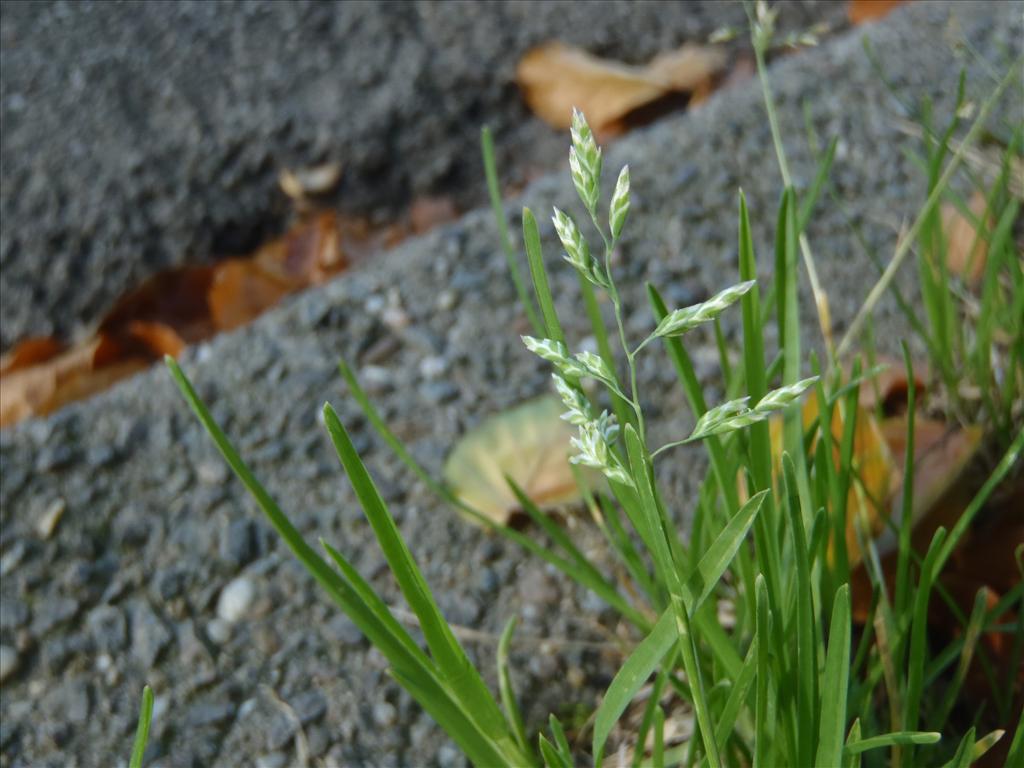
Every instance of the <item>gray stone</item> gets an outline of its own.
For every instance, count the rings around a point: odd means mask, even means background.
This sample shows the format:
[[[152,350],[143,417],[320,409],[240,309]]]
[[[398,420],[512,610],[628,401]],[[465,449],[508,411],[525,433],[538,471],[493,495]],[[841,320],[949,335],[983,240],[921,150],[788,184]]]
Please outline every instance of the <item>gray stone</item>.
[[[61,598],[57,597],[46,601],[35,608],[35,617],[31,626],[31,633],[37,638],[41,638],[47,635],[51,630],[73,618],[79,610],[79,603],[71,598]]]
[[[309,690],[292,698],[289,702],[301,724],[305,726],[322,718],[327,710],[327,703],[323,695],[318,690]]]
[[[144,667],[151,667],[170,644],[173,638],[172,634],[152,610],[146,602],[137,603],[131,617],[132,653]]]
[[[420,386],[421,395],[426,402],[433,405],[437,405],[451,402],[459,398],[459,389],[448,381],[429,381]]]
[[[6,681],[10,677],[17,671],[19,660],[18,652],[13,647],[6,645],[0,645],[0,682]]]
[[[217,701],[215,702],[204,702],[190,706],[185,715],[186,724],[195,727],[220,726],[235,718],[236,706],[231,701]]]
[[[79,726],[86,722],[89,717],[91,707],[89,689],[87,684],[83,681],[76,681],[66,685],[61,696],[64,703],[64,712],[68,721],[74,725]]]
[[[14,597],[0,601],[0,630],[16,630],[28,623],[30,615],[29,608],[25,602]]]
[[[246,518],[233,520],[224,527],[220,542],[220,557],[238,569],[260,556],[259,533],[255,522]]]
[[[94,642],[97,648],[111,654],[116,654],[127,646],[127,623],[123,612],[118,607],[106,605],[97,607],[90,612],[87,618],[87,623]]]
[[[336,640],[347,646],[356,646],[365,642],[365,637],[359,629],[348,616],[338,611],[330,620],[327,624],[327,629],[331,638]]]
[[[291,718],[287,717],[282,713],[278,712],[273,717],[267,730],[265,739],[266,747],[270,750],[278,750],[282,748],[291,741],[297,731],[297,723]]]

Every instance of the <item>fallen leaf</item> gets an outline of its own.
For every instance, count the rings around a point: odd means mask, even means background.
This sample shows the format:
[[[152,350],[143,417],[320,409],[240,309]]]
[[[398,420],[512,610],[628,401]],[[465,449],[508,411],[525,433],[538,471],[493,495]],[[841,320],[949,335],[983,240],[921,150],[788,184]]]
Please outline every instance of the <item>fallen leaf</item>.
[[[878,412],[885,416],[894,416],[905,411],[910,387],[903,361],[892,358],[880,357],[876,363],[887,367],[873,375],[869,380],[863,382],[859,388],[858,403],[861,408]],[[914,387],[917,398],[921,398],[925,392],[925,380],[927,376],[927,367],[920,364],[914,364]]]
[[[172,329],[187,344],[208,338],[214,331],[210,318],[207,295],[213,280],[214,267],[205,265],[173,268],[152,276],[117,302],[99,325],[99,334],[124,339],[133,338],[132,325],[138,323],[158,323]]]
[[[872,410],[857,406],[853,443],[853,477],[851,481],[846,504],[846,545],[848,561],[852,567],[861,561],[862,556],[856,527],[860,526],[861,534],[875,538],[884,531],[890,511],[890,501],[892,490],[897,481],[894,458]],[[840,465],[840,446],[844,432],[846,420],[842,403],[837,403],[832,413],[831,435],[833,443],[831,454],[832,462],[837,471]],[[781,418],[774,418],[770,424],[770,436],[775,467],[775,475],[778,479],[783,439]],[[817,398],[811,397],[806,400],[802,410],[802,422],[805,430],[809,429],[819,417]],[[835,541],[829,544],[829,558],[835,557]]]
[[[446,460],[443,471],[445,482],[456,496],[497,523],[505,525],[520,506],[504,477],[510,477],[542,509],[579,501],[580,493],[569,463],[570,441],[576,429],[559,417],[565,407],[555,398],[545,395],[491,417],[460,439]]]
[[[28,417],[48,414],[65,404],[105,389],[118,380],[140,370],[148,364],[148,360],[136,358],[124,359],[116,349],[118,345],[105,336],[92,338],[40,363],[4,375],[0,393],[0,427],[8,426]]]
[[[965,216],[953,203],[945,203],[941,210],[942,227],[946,242],[947,254],[947,267],[950,272],[961,277],[972,287],[977,285],[980,281],[985,269],[988,247],[986,232],[991,232],[995,225],[992,215],[986,217],[987,199],[983,193],[976,190],[968,205],[971,217]],[[983,231],[979,233],[977,223],[985,222]]]
[[[331,275],[341,270],[348,263],[342,248],[341,223],[336,215],[329,211],[311,218],[290,230],[287,234],[261,247],[248,261],[271,277],[298,289],[321,283]]]
[[[178,357],[187,344],[174,329],[164,323],[141,321],[131,323],[128,330],[133,337],[141,342],[157,359],[167,355]]]
[[[892,11],[893,9],[907,0],[848,0],[847,13],[850,22],[856,25],[882,18]]]
[[[949,490],[969,466],[976,455],[981,444],[982,430],[977,427],[956,427],[943,422],[917,416],[913,423],[913,499],[912,520],[915,525],[929,514],[933,517],[936,506],[949,496]],[[907,423],[906,415],[885,420],[881,427],[893,458],[893,467],[901,478],[904,474]],[[933,522],[932,530],[941,525],[951,528],[963,511],[962,507]],[[902,480],[893,491],[894,499],[899,499],[902,493]],[[886,544],[880,541],[880,551],[886,552]],[[926,538],[931,542],[931,533],[926,531]]]
[[[724,51],[717,47],[687,44],[678,50],[660,55],[646,66],[641,67],[600,59],[580,49],[557,42],[550,42],[529,50],[520,61],[517,70],[517,82],[529,107],[536,115],[555,128],[569,128],[573,106],[585,112],[592,129],[601,137],[616,135],[624,130],[631,114],[653,105],[666,96],[710,91],[714,78],[724,69],[726,58]]]
[[[287,280],[268,272],[255,262],[245,259],[234,259],[219,263],[209,293],[209,307],[214,326],[219,330],[231,330],[250,322],[294,290],[294,286]]]
[[[62,343],[51,337],[34,337],[22,341],[11,350],[0,358],[0,376],[44,362],[51,359],[64,351],[65,347]]]

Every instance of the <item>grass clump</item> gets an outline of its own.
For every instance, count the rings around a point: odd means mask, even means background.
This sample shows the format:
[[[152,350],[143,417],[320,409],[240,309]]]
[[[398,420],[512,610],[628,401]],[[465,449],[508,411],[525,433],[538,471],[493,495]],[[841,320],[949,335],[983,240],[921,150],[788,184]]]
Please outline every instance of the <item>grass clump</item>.
[[[529,734],[512,689],[508,653],[515,626],[509,622],[497,649],[499,696],[491,692],[453,634],[335,409],[323,406],[325,426],[401,592],[417,617],[426,648],[420,646],[341,551],[322,541],[320,551],[310,547],[248,468],[173,360],[167,362],[179,388],[227,461],[299,560],[388,660],[392,674],[478,766],[568,766],[584,759],[618,764],[628,749],[633,766],[967,766],[1003,736],[950,716],[972,654],[985,655],[978,638],[1024,601],[1019,584],[991,607],[982,599],[962,622],[961,638],[945,649],[928,647],[928,606],[943,595],[939,576],[973,518],[1016,464],[1024,441],[1019,419],[1020,367],[1008,379],[995,377],[990,340],[1010,334],[1011,365],[1021,365],[1024,286],[1010,236],[1018,207],[1003,173],[987,206],[995,220],[981,301],[987,312],[970,326],[956,322],[957,298],[943,272],[942,231],[934,216],[954,171],[1010,77],[1001,82],[957,150],[947,152],[953,130],[928,137],[929,199],[865,306],[867,314],[914,241],[919,243],[926,319],[913,316],[947,389],[970,375],[984,390],[975,411],[953,400],[951,409],[965,418],[984,418],[1000,436],[1001,454],[965,512],[949,530],[938,527],[924,553],[911,548],[908,521],[899,532],[895,584],[887,582],[874,541],[855,522],[848,500],[864,489],[853,444],[858,390],[872,375],[856,362],[845,373],[840,358],[859,337],[860,321],[834,351],[826,300],[815,276],[816,307],[830,356],[823,367],[804,357],[797,289],[799,264],[814,270],[805,229],[832,159],[828,152],[819,181],[803,196],[787,184],[779,202],[772,283],[760,285],[746,202],[739,196],[739,279],[702,304],[669,309],[655,286],[648,286],[652,331],[642,339],[629,339],[611,259],[628,220],[631,195],[628,167],[621,169],[606,208],[602,208],[602,154],[582,114],[574,114],[569,164],[573,183],[601,248],[596,256],[576,219],[556,208],[553,220],[567,263],[576,272],[599,352],[574,352],[561,324],[545,271],[535,216],[523,209],[523,238],[534,296],[529,296],[506,233],[488,135],[484,142],[485,165],[514,281],[535,332],[522,338],[526,347],[551,365],[554,386],[577,433],[572,462],[601,472],[603,485],[586,490],[587,504],[630,584],[611,580],[516,486],[512,490],[551,544],[488,519],[428,475],[385,424],[347,365],[340,366],[351,393],[388,446],[434,491],[457,509],[512,540],[595,592],[635,628],[637,644],[617,672],[584,733],[570,732],[552,715],[544,732]],[[675,369],[697,424],[689,437],[652,447],[638,387],[637,359],[661,347]],[[729,400],[708,404],[683,340],[688,332],[730,310],[742,318],[742,359],[722,373]],[[680,531],[656,481],[655,463],[676,445],[700,441],[708,452],[711,467],[693,507],[690,536]],[[606,760],[619,720],[647,684],[651,691],[631,743]],[[866,622],[854,623],[850,580],[856,558],[866,563],[871,603]],[[693,735],[681,745],[666,740],[666,705],[674,700],[693,712]],[[1019,704],[1006,691],[993,693],[998,716],[1006,723]],[[771,18],[755,18],[755,47],[763,52]],[[769,325],[776,326],[781,352],[769,359],[765,339]],[[615,324],[605,328],[598,305],[603,296],[611,303]],[[800,406],[809,397],[819,416],[805,425]],[[1007,760],[1024,760],[1019,727]],[[845,418],[843,434],[832,433],[834,411]],[[781,439],[773,440],[769,418],[781,418]],[[908,458],[913,459],[913,416],[908,419]],[[846,545],[850,528],[856,532],[857,554]],[[769,116],[777,133],[770,91],[765,90]],[[587,379],[598,382],[598,396],[581,385]]]

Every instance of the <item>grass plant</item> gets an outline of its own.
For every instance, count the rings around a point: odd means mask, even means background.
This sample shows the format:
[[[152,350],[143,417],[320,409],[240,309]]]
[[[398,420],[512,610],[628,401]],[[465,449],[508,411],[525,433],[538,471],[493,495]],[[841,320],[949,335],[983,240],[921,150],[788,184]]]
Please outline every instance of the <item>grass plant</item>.
[[[988,262],[973,324],[960,323],[962,296],[947,273],[937,203],[950,195],[949,182],[1016,73],[1000,80],[955,151],[948,151],[957,123],[937,133],[927,126],[928,198],[843,341],[834,346],[827,297],[817,277],[806,229],[825,187],[836,144],[823,154],[816,180],[803,194],[792,187],[763,60],[773,18],[759,11],[752,20],[767,109],[786,185],[780,197],[771,283],[760,283],[746,200],[739,196],[739,261],[735,282],[694,307],[668,308],[656,286],[648,286],[651,331],[639,340],[628,335],[612,257],[628,222],[631,194],[628,168],[622,168],[610,197],[601,195],[602,153],[582,113],[573,116],[569,165],[585,223],[601,246],[595,255],[576,217],[555,208],[553,222],[570,268],[577,272],[598,352],[575,352],[561,322],[543,263],[536,216],[525,208],[522,219],[529,287],[507,232],[490,135],[483,134],[484,162],[503,249],[533,334],[522,338],[527,348],[549,363],[567,420],[579,428],[572,462],[599,470],[606,484],[587,490],[587,502],[625,576],[614,580],[516,487],[522,507],[550,542],[492,521],[457,498],[425,471],[389,429],[346,364],[340,366],[349,390],[383,440],[442,499],[594,591],[632,627],[637,641],[597,706],[585,732],[569,730],[553,715],[541,732],[520,713],[508,666],[514,622],[503,631],[497,652],[499,694],[492,693],[451,630],[338,415],[328,403],[322,411],[328,434],[402,593],[419,621],[425,648],[414,639],[341,551],[322,541],[319,553],[305,541],[245,464],[173,359],[166,361],[184,396],[226,460],[296,556],[389,662],[392,675],[477,765],[570,767],[584,761],[617,765],[630,746],[633,766],[967,766],[1003,736],[952,716],[971,659],[984,653],[978,637],[998,626],[1009,610],[1024,616],[1024,589],[1019,585],[991,608],[980,597],[949,648],[929,647],[928,612],[940,595],[939,578],[955,548],[996,487],[1018,468],[1024,440],[1020,414],[1024,352],[1024,281],[1012,237],[1020,203],[1008,192],[1010,160],[1003,164],[989,198]],[[858,391],[877,369],[839,365],[857,342],[867,317],[916,243],[925,313],[914,320],[950,393],[967,377],[982,389],[971,408],[954,395],[949,408],[962,419],[981,419],[999,436],[1000,456],[969,506],[949,531],[939,528],[923,554],[911,548],[908,523],[899,530],[895,589],[888,587],[872,537],[860,535],[872,591],[870,617],[862,627],[852,620],[850,553],[846,552],[848,497],[863,489],[853,442]],[[652,446],[639,389],[638,358],[658,354],[675,370],[697,425],[690,435]],[[741,313],[742,356],[722,373],[727,400],[709,404],[694,371],[684,336],[728,311]],[[682,531],[656,480],[655,465],[677,445],[702,442],[711,465],[701,492],[692,502],[692,528]],[[829,358],[821,365],[804,353],[797,288],[801,263],[812,277],[815,305]],[[693,715],[693,736],[683,745],[670,744],[665,735],[666,707],[676,701]],[[619,721],[645,686],[652,686],[632,745],[622,736]],[[1003,690],[992,699],[1004,723],[1021,705]],[[820,416],[808,429],[800,418],[804,399],[815,398]],[[769,418],[783,419],[781,453],[773,449]],[[1024,762],[1024,739],[1018,726],[1008,759]],[[777,330],[779,358],[768,359],[767,327]],[[847,419],[838,444],[830,426],[836,409]],[[995,338],[1009,339],[1006,356],[993,359]],[[599,302],[610,303],[614,324],[604,327]],[[1020,128],[1007,145],[1008,158],[1022,146]],[[913,422],[910,417],[907,454],[913,458]],[[580,383],[596,380],[598,395]],[[912,503],[908,482],[902,508]]]

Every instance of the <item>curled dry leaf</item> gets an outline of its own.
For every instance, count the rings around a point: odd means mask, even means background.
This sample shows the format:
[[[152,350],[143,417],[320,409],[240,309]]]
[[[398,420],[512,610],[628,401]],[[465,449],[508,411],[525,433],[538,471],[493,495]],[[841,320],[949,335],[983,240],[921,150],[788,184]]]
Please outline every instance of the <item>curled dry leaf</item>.
[[[529,107],[536,115],[555,128],[569,128],[573,106],[583,111],[595,132],[603,136],[616,135],[626,129],[630,115],[672,94],[690,94],[702,98],[711,91],[716,76],[725,68],[726,56],[720,47],[687,44],[675,51],[662,54],[645,66],[633,66],[598,58],[580,49],[557,42],[550,42],[529,50],[520,61],[517,70],[517,82]]]
[[[443,473],[445,481],[456,496],[497,523],[504,525],[521,506],[504,478],[509,477],[542,509],[579,501],[580,493],[568,460],[570,453],[570,440],[576,429],[559,417],[564,408],[560,400],[544,395],[489,418],[464,436],[456,445],[445,462]]]

